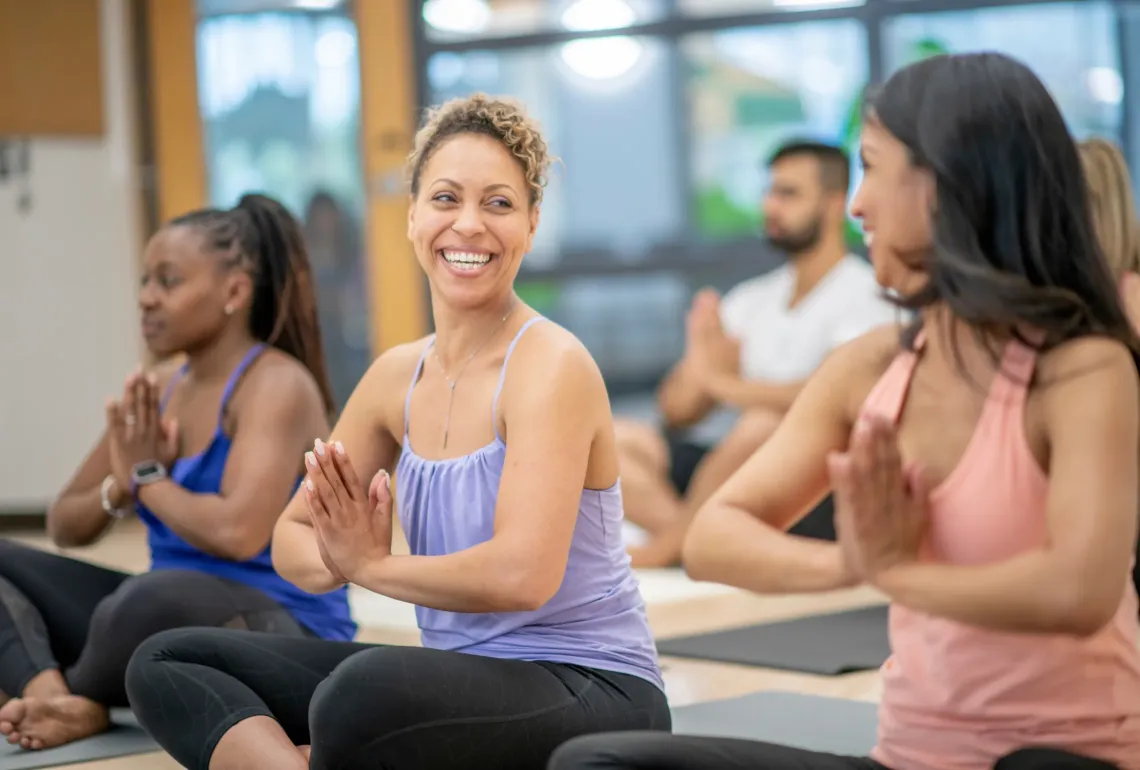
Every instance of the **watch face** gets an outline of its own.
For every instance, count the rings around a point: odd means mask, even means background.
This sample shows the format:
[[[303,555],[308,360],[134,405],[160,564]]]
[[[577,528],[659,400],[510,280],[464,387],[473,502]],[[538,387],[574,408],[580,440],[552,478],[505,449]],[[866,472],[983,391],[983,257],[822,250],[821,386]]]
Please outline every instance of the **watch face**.
[[[133,472],[134,477],[140,482],[144,482],[159,479],[165,477],[165,472],[162,466],[158,462],[152,461],[140,463],[134,467]]]

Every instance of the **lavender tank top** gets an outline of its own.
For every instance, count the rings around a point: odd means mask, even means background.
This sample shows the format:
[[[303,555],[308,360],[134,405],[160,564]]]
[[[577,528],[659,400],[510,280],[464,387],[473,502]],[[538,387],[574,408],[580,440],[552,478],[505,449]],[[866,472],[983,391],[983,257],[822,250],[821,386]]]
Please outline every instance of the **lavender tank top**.
[[[563,583],[552,599],[536,611],[495,613],[458,613],[416,606],[423,646],[500,658],[555,662],[636,675],[663,688],[655,645],[648,625],[644,603],[621,537],[623,510],[619,483],[603,490],[583,489]],[[406,399],[402,453],[396,469],[398,514],[413,555],[442,555],[465,549],[491,539],[499,484],[507,446],[498,433],[494,416],[509,360],[519,339],[540,316],[526,322],[508,347],[489,416],[495,431],[494,441],[467,455],[443,461],[418,457],[407,438],[411,394],[422,373],[425,358],[434,341],[428,343],[420,357]]]

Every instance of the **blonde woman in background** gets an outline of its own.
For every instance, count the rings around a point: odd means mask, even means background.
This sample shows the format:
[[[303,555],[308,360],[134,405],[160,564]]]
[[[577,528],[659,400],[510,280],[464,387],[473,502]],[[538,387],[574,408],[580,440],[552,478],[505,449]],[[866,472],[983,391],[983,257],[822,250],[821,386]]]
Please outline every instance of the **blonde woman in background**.
[[[1130,174],[1124,155],[1116,145],[1104,139],[1094,137],[1079,144],[1080,157],[1088,187],[1091,212],[1094,226],[1110,269],[1117,278],[1122,303],[1133,328],[1140,331],[1140,230]],[[1133,583],[1140,592],[1140,546],[1132,570]]]
[[[1095,138],[1082,142],[1079,146],[1082,163],[1089,188],[1093,222],[1110,268],[1119,281],[1122,300],[1134,329],[1140,330],[1140,230],[1130,174],[1125,158],[1117,146],[1105,139]]]

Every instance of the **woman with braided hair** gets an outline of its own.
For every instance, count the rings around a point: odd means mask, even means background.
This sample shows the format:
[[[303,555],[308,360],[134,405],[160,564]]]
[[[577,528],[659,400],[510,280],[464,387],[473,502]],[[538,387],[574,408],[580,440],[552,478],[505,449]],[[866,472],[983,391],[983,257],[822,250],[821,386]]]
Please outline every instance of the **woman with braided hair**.
[[[108,708],[128,705],[123,676],[135,647],[156,631],[189,626],[238,628],[287,636],[348,640],[355,635],[344,586],[316,596],[279,577],[272,564],[269,545],[276,520],[304,474],[303,455],[315,436],[326,435],[331,405],[308,261],[297,222],[280,203],[261,195],[246,195],[233,210],[206,209],[180,216],[157,232],[147,246],[139,297],[144,339],[157,359],[182,359],[177,369],[130,375],[121,398],[108,403],[106,431],[47,513],[47,529],[57,546],[77,547],[91,544],[132,509],[147,527],[150,570],[135,576],[0,540],[0,734],[29,750],[49,748],[102,731],[108,726]]]

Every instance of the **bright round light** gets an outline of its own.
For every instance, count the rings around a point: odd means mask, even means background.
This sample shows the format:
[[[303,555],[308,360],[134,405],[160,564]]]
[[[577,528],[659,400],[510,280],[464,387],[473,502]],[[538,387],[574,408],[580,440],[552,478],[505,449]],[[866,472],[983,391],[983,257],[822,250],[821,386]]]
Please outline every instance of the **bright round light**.
[[[1103,104],[1118,105],[1123,101],[1124,89],[1122,78],[1119,72],[1113,68],[1107,67],[1096,67],[1088,70],[1086,74],[1086,81],[1087,87],[1094,100]]]
[[[322,32],[315,44],[315,58],[319,66],[332,69],[343,66],[349,62],[355,53],[356,41],[353,35],[344,30],[334,30]]]
[[[565,64],[578,75],[594,80],[607,80],[619,77],[630,71],[636,64],[642,53],[642,43],[628,36],[594,38],[570,41],[561,46],[561,56]]]
[[[566,29],[576,31],[591,31],[605,29],[618,29],[630,26],[638,20],[634,11],[624,0],[577,0],[562,13],[561,22]]]
[[[423,6],[422,15],[425,22],[439,31],[463,34],[476,34],[486,29],[490,21],[491,12],[486,0],[427,0]]]

